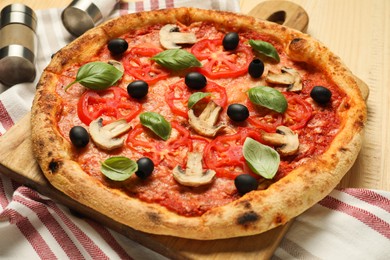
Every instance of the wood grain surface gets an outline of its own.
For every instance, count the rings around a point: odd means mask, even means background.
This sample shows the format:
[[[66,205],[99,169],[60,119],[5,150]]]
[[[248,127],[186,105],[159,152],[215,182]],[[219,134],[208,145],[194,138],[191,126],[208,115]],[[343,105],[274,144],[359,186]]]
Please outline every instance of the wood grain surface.
[[[366,127],[365,140],[362,150],[355,164],[342,181],[339,187],[357,187],[378,189],[390,191],[390,169],[388,157],[390,144],[390,136],[389,132],[390,122],[389,110],[390,94],[390,1],[386,0],[294,0],[293,2],[302,6],[308,14],[310,20],[307,33],[318,39],[326,45],[335,53],[340,56],[353,73],[369,85],[370,93],[367,101],[368,107],[368,122]],[[122,226],[106,220],[103,216],[98,216],[99,221],[158,252],[173,258],[234,259],[238,256],[248,259],[260,259],[269,257],[275,247],[287,228],[276,229],[261,235],[237,240],[215,241],[208,243],[197,241],[177,239],[170,237],[148,235],[133,231]],[[29,172],[35,174],[33,182],[27,184],[39,190],[48,186],[47,181],[43,179],[38,167],[30,151],[31,141],[29,137],[29,114],[0,139],[0,161],[4,166],[12,165],[12,169],[1,166],[0,171],[8,175],[12,172]],[[9,4],[17,2],[26,4],[35,9],[40,9],[66,6],[71,0],[0,0],[0,9]],[[242,13],[247,13],[263,0],[241,0],[240,5]],[[61,194],[51,189],[46,191],[54,198],[61,198]],[[66,204],[77,208],[78,204],[70,200]],[[88,215],[89,209],[83,209]]]

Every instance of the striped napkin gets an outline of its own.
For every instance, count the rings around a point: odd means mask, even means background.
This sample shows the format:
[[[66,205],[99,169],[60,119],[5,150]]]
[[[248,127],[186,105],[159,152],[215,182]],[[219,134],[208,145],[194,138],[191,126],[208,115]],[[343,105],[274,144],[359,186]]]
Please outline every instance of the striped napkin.
[[[77,217],[66,208],[33,190],[19,184],[0,174],[0,259],[166,259],[164,257],[113,231],[96,223],[92,220]],[[390,192],[364,189],[344,189],[334,191],[324,199],[296,219],[275,252],[272,259],[390,259]],[[65,30],[60,20],[61,9],[50,9],[37,12],[39,22],[37,31],[39,42],[37,57],[37,70],[39,75],[49,62],[51,55],[71,41],[73,37]],[[36,82],[19,84],[8,88],[0,84],[0,135],[2,135],[30,111],[32,101],[34,96]],[[131,12],[171,7],[190,6],[239,12],[239,0],[215,0],[207,1],[185,0],[149,0],[141,2],[121,3],[116,6],[110,18]]]

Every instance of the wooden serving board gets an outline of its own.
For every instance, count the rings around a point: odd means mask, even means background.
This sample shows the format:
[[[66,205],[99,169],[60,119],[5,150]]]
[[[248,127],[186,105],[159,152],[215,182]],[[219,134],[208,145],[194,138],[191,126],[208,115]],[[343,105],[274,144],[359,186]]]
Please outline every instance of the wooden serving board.
[[[121,224],[73,200],[50,185],[43,175],[32,153],[30,134],[30,115],[28,114],[4,135],[0,139],[0,172],[21,183],[34,189],[60,203],[65,205],[87,217],[89,217],[141,244],[167,257],[174,259],[237,259],[238,257],[244,259],[266,259],[270,258],[291,223],[274,229],[262,234],[254,236],[210,241],[201,241],[165,236],[152,235],[137,231]],[[305,11],[301,7],[286,1],[272,1],[271,5],[265,3],[261,3],[250,11],[249,14],[259,18],[266,19],[285,24],[296,29],[304,31],[307,29],[308,21],[308,17]]]

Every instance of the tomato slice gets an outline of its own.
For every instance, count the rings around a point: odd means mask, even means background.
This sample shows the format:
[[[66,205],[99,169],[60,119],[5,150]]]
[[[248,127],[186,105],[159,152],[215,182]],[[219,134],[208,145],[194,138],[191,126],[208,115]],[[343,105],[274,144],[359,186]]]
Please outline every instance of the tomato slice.
[[[193,90],[188,88],[185,83],[183,79],[169,86],[169,91],[167,91],[165,95],[165,99],[172,112],[177,115],[181,116],[188,119],[188,100],[192,93],[199,91],[200,90]],[[211,99],[218,105],[226,109],[227,103],[227,96],[225,88],[213,82],[208,81],[207,86],[201,91],[211,93]]]
[[[181,116],[185,118],[188,118],[187,111],[188,113],[187,103],[188,105],[188,100],[192,92],[185,84],[183,79],[169,86],[169,90],[167,91],[165,95],[165,99],[172,112],[177,115]]]
[[[283,124],[293,130],[297,130],[303,128],[307,123],[312,116],[312,108],[310,104],[303,99],[297,94],[292,92],[286,92],[282,94],[286,97],[288,103],[288,107],[286,111],[283,116]]]
[[[281,125],[282,125],[283,115],[274,111],[271,110],[264,107],[254,105],[253,103],[249,101],[249,99],[248,98],[247,105],[248,109],[250,113],[250,115],[247,120],[251,125],[255,127],[271,133],[276,131],[276,128]]]
[[[135,78],[139,80],[143,80],[149,84],[153,84],[160,80],[166,79],[169,75],[169,72],[156,63],[152,60],[150,58],[163,50],[158,48],[148,47],[132,47],[126,55],[123,60],[123,64],[126,72],[131,75]]]
[[[204,161],[207,168],[215,170],[218,177],[223,177],[233,179],[238,175],[244,173],[251,173],[251,170],[247,166],[244,158],[242,152],[242,147],[244,142],[247,137],[250,137],[258,141],[261,141],[261,136],[260,132],[254,129],[246,128],[241,128],[236,134],[230,135],[219,136],[208,144],[206,145],[204,153]]]
[[[104,124],[106,124],[119,119],[124,119],[129,122],[137,115],[139,114],[143,106],[138,102],[132,99],[125,90],[119,87],[111,87],[107,89],[102,91],[98,91],[88,90],[83,93],[79,100],[77,109],[78,115],[80,119],[84,124],[88,125],[97,118],[102,116],[104,120]]]
[[[190,131],[175,121],[171,121],[172,130],[171,137],[166,141],[164,141],[154,135],[152,132],[145,128],[140,124],[137,125],[129,132],[126,143],[130,148],[141,156],[147,156],[153,161],[155,165],[160,164],[167,166],[172,169],[177,165],[185,166],[186,162],[186,156],[188,152],[192,151],[192,141],[190,138]]]
[[[231,51],[225,51],[222,44],[222,39],[215,39],[213,40],[205,39],[198,42],[191,47],[191,52],[202,62],[203,66],[199,69],[201,73],[208,77],[212,79],[216,79],[230,77],[237,77],[243,75],[247,73],[248,67],[254,56],[250,47],[241,43],[239,45],[235,50]]]

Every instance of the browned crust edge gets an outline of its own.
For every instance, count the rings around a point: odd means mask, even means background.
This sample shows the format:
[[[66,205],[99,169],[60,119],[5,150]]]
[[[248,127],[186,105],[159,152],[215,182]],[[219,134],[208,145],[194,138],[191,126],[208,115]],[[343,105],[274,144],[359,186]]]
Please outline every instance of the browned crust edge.
[[[307,35],[275,24],[259,21],[254,18],[230,13],[190,8],[175,9],[155,11],[126,15],[108,22],[88,32],[58,52],[44,72],[37,87],[37,92],[32,109],[32,131],[33,151],[44,174],[53,186],[81,203],[98,211],[119,222],[141,231],[152,233],[204,240],[243,236],[258,234],[285,223],[300,214],[330,193],[353,164],[361,147],[363,136],[363,130],[366,119],[366,108],[357,82],[351,72],[342,64],[341,60],[320,43]],[[78,164],[70,159],[70,146],[61,136],[56,127],[55,119],[61,104],[59,99],[54,92],[59,73],[73,63],[88,57],[92,57],[107,40],[148,24],[181,22],[188,23],[204,20],[221,24],[229,29],[249,28],[271,34],[283,40],[287,52],[292,59],[304,61],[317,66],[328,73],[339,86],[349,95],[352,105],[339,113],[343,119],[342,130],[335,138],[328,151],[316,160],[296,169],[287,176],[265,190],[252,192],[229,204],[212,210],[199,217],[185,217],[177,215],[158,205],[146,203],[130,197],[119,191],[104,186],[82,171]],[[88,44],[92,39],[95,44]]]

